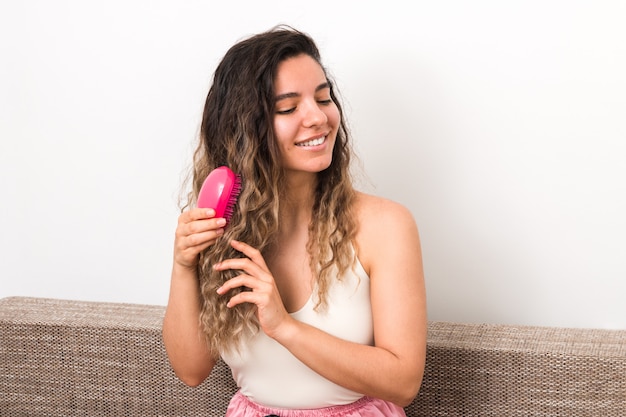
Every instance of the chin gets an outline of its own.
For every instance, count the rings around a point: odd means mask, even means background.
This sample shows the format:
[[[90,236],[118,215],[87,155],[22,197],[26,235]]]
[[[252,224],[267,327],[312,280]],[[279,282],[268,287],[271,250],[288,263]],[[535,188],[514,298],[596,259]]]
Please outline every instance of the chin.
[[[315,171],[316,172],[322,172],[328,169],[332,164],[332,160],[329,161],[321,164],[320,164]]]

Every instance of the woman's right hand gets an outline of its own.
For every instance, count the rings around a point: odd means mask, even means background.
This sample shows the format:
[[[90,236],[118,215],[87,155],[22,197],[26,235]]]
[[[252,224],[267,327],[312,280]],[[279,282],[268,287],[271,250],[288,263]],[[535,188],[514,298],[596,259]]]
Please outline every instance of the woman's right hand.
[[[205,249],[214,243],[224,232],[224,227],[227,221],[223,218],[215,218],[215,212],[213,209],[199,208],[193,208],[182,213],[178,219],[178,223],[175,234],[174,255],[174,264],[189,269],[195,269],[198,262],[199,254]]]

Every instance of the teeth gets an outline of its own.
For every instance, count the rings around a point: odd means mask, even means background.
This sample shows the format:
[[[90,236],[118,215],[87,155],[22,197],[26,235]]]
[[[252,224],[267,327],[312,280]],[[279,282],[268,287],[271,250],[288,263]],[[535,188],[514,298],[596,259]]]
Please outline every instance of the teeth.
[[[305,147],[316,146],[320,145],[325,142],[326,137],[325,136],[320,138],[312,140],[306,142],[298,143],[297,146]]]

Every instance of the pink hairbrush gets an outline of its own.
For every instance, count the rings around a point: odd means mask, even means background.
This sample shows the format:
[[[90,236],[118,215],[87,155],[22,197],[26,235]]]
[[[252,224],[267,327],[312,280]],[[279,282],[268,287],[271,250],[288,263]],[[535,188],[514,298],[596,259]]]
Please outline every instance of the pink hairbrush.
[[[215,217],[224,217],[228,223],[233,215],[234,208],[241,189],[241,177],[225,166],[220,166],[209,173],[207,177],[204,181],[198,196],[197,206],[201,208],[210,208],[214,209],[216,213]]]

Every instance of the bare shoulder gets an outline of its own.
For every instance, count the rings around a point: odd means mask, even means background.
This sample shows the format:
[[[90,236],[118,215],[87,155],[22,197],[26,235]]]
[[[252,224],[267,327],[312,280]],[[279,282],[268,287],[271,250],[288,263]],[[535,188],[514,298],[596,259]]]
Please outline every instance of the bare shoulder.
[[[413,215],[407,207],[395,201],[380,197],[363,193],[358,193],[355,206],[359,227],[356,239],[359,259],[368,273],[374,266],[375,260],[381,258],[380,254],[396,251],[400,248],[411,248],[419,253],[420,247],[418,229]]]
[[[414,219],[412,213],[404,206],[398,202],[377,196],[359,192],[356,201],[356,212],[359,220],[360,226],[365,228],[374,227],[386,226],[390,226],[393,224],[401,224],[407,222],[414,223]]]

